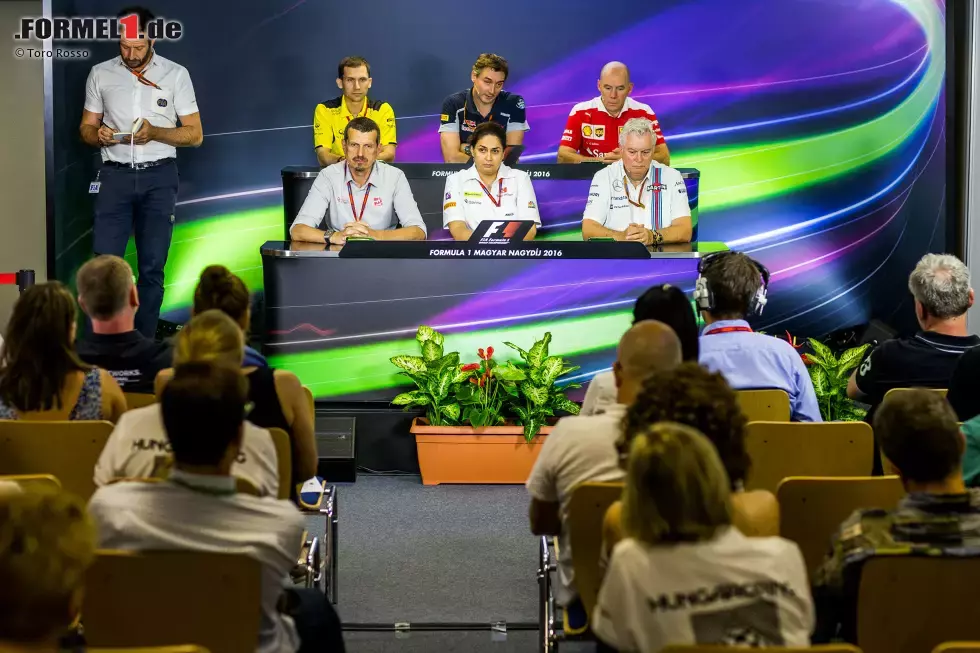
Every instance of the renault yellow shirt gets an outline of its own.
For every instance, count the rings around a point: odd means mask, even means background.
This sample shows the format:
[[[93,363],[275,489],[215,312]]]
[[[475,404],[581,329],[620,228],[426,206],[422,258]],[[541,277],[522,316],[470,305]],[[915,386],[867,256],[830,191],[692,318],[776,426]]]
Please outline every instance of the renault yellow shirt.
[[[344,131],[349,121],[355,117],[365,116],[375,121],[380,129],[380,142],[382,146],[397,143],[395,121],[395,117],[392,107],[386,102],[365,98],[364,108],[355,116],[349,112],[343,95],[317,105],[314,114],[314,148],[324,147],[337,156],[344,157],[342,145]]]

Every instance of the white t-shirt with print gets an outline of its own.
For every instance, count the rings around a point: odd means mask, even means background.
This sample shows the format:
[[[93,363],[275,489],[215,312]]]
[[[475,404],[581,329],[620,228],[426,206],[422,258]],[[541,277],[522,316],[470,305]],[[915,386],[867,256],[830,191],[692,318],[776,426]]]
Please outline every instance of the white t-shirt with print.
[[[615,546],[592,619],[592,629],[602,641],[622,652],[657,653],[669,644],[721,645],[751,647],[807,647],[814,624],[814,610],[804,562],[796,544],[778,537],[749,538],[730,526],[709,542],[649,546],[629,537]]]
[[[675,220],[691,216],[686,185],[680,171],[653,161],[646,177],[638,189],[627,179],[624,163],[620,160],[605,167],[594,175],[582,219],[592,220],[609,229],[616,231],[624,231],[632,224],[639,224],[649,229],[660,230],[670,226]]]
[[[531,497],[544,502],[559,503],[562,528],[559,543],[558,583],[555,588],[555,598],[559,605],[567,605],[576,595],[570,543],[566,527],[569,504],[573,490],[582,483],[620,481],[625,476],[618,463],[619,458],[615,445],[620,433],[620,425],[626,407],[615,403],[600,415],[566,417],[560,420],[545,440],[526,485]]]
[[[162,475],[154,473],[158,466],[171,456],[170,444],[164,427],[159,403],[127,411],[120,418],[109,438],[97,462],[94,473],[94,482],[99,488],[118,478],[143,478]],[[279,484],[277,454],[270,433],[246,421],[241,452],[231,471],[234,476],[244,478],[254,485],[262,496],[277,497]]]

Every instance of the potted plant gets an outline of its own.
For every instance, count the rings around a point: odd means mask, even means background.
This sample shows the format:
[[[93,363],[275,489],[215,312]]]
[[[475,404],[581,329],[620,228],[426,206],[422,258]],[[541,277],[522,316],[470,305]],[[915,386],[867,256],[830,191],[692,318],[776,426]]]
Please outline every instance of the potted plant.
[[[859,365],[869,344],[847,349],[838,356],[825,344],[813,338],[807,338],[811,352],[801,354],[813,385],[823,421],[860,421],[865,417],[867,410],[847,396],[847,385],[852,371]],[[794,348],[799,349],[804,346],[787,332],[787,339]]]
[[[425,408],[425,419],[415,418],[411,430],[416,438],[418,456],[424,484],[455,483],[525,483],[550,427],[547,423],[558,417],[559,413],[577,414],[580,407],[565,396],[564,390],[581,387],[577,384],[557,385],[560,377],[579,368],[567,364],[561,356],[549,356],[550,332],[526,351],[511,343],[505,343],[520,354],[519,362],[496,360],[493,346],[478,349],[478,362],[461,364],[459,352],[444,352],[444,336],[430,327],[422,325],[416,335],[421,355],[401,355],[389,359],[417,388],[394,397],[393,403],[409,409]]]

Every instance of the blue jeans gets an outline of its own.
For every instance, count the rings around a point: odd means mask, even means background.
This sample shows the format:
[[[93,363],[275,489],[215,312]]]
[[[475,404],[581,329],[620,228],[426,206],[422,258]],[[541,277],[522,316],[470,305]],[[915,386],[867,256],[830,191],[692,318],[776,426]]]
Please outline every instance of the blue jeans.
[[[171,161],[155,167],[140,170],[103,165],[99,173],[100,188],[95,200],[94,237],[94,250],[96,254],[108,254],[123,257],[130,235],[135,233],[140,307],[135,317],[136,329],[148,337],[154,338],[164,292],[164,272],[172,237],[176,201],[179,183],[176,161]]]

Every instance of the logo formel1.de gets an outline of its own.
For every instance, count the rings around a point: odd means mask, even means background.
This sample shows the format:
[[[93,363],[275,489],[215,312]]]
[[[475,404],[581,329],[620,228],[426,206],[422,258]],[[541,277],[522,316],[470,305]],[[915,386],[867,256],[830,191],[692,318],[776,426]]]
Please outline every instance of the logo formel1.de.
[[[121,18],[109,17],[25,17],[21,19],[20,30],[13,35],[16,40],[24,40],[28,39],[66,41],[116,41],[122,38],[129,40],[137,40],[144,36],[152,40],[179,40],[183,31],[183,25],[178,21],[167,20],[161,17],[156,18],[145,25],[145,34],[140,33],[137,14],[132,14]]]

